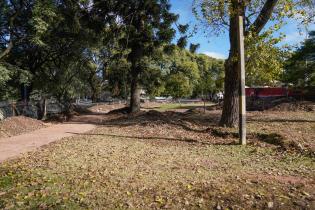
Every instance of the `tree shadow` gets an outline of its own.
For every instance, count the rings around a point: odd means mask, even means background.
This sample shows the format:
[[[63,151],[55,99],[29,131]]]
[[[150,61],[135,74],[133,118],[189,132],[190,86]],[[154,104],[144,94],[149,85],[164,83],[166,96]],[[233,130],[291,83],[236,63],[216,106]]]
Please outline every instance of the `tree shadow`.
[[[311,120],[295,119],[256,119],[250,118],[246,121],[251,122],[281,122],[279,123],[284,122],[282,123],[289,122],[303,123],[308,122],[315,122],[315,120]]]
[[[125,138],[141,140],[164,140],[176,142],[182,142],[190,144],[209,145],[222,145],[220,146],[229,145],[238,145],[237,142],[223,142],[217,143],[205,142],[190,138],[174,138],[159,136],[148,136],[150,137],[144,136],[138,136],[124,135],[106,134],[83,133],[68,132],[66,133],[77,135],[97,136],[103,136],[117,138]]]
[[[263,142],[267,142],[266,143],[278,146],[285,147],[285,139],[282,135],[275,133],[271,133],[267,134],[263,133],[257,133],[256,136],[258,139],[259,140]]]
[[[219,113],[213,113],[211,116],[207,115],[202,115],[191,113],[183,113],[172,111],[161,112],[153,110],[148,111],[144,111],[137,114],[127,114],[121,115],[115,118],[109,119],[104,121],[102,125],[111,126],[117,126],[124,127],[138,125],[144,125],[153,123],[156,124],[169,124],[182,127],[184,129],[190,131],[199,132],[203,132],[206,130],[194,129],[186,124],[193,124],[199,126],[210,126],[217,125],[219,121],[220,115]]]

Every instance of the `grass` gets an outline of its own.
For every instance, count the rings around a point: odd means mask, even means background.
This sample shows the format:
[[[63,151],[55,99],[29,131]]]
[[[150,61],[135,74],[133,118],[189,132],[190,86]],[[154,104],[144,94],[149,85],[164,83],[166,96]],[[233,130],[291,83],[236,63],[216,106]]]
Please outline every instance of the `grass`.
[[[166,104],[161,104],[160,106],[155,109],[157,110],[161,110],[165,111],[177,109],[188,109],[197,108],[195,107],[203,108],[204,106],[204,104],[202,103],[187,103],[189,104],[183,103],[164,103]],[[206,103],[206,107],[209,107],[215,104],[208,102]]]
[[[42,148],[19,159],[8,161],[0,165],[0,208],[15,209],[135,209],[158,209],[162,208],[179,209],[262,209],[270,207],[277,209],[314,209],[315,175],[315,163],[313,157],[303,155],[299,153],[280,151],[267,143],[261,146],[253,144],[245,147],[234,145],[224,144],[237,141],[234,137],[219,137],[207,132],[200,132],[205,128],[202,121],[195,120],[205,117],[208,127],[213,116],[190,116],[186,119],[182,118],[177,120],[183,124],[175,124],[176,116],[166,116],[174,121],[164,121],[157,113],[153,113],[132,118],[119,116],[115,119],[106,121],[104,126],[100,126],[88,134],[71,137]],[[305,129],[312,136],[314,131],[309,130],[314,124],[312,120],[314,116],[303,113],[289,113],[293,116],[285,119],[283,115],[276,115],[279,121],[275,120],[273,113],[255,113],[250,117],[249,128],[250,132],[268,133],[266,129],[274,128],[275,132],[288,127],[291,131]],[[306,120],[311,122],[302,123],[297,120]],[[264,123],[263,119],[274,121]],[[288,123],[290,119],[298,121]]]

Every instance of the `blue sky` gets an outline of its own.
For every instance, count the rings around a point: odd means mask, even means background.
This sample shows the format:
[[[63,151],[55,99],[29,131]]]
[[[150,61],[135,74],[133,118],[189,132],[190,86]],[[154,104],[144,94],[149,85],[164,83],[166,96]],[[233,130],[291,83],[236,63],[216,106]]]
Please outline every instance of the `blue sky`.
[[[227,33],[219,35],[218,37],[213,35],[209,36],[205,35],[205,28],[198,28],[197,33],[193,37],[188,40],[193,43],[200,43],[199,53],[204,53],[212,57],[221,58],[227,58],[229,49],[229,44],[228,35]],[[180,15],[179,23],[184,24],[189,23],[187,24],[194,25],[197,23],[192,12],[192,0],[170,0],[172,6],[171,11],[175,13]],[[306,30],[302,30],[302,35],[299,31],[298,23],[294,21],[288,21],[290,22],[283,27],[280,31],[286,34],[285,40],[283,40],[283,44],[296,45],[298,44],[306,38],[305,31]],[[315,30],[314,25],[309,28]]]

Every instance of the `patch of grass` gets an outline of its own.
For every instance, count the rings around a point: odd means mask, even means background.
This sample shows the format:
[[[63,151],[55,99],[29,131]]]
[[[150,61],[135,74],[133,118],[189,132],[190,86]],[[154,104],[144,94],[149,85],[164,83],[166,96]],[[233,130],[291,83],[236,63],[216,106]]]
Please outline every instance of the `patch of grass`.
[[[162,105],[155,109],[160,110],[166,111],[166,110],[183,109],[190,109],[199,107],[202,108],[204,107],[204,104],[202,103],[191,103],[187,104],[183,103],[179,104],[181,103],[167,103],[163,104],[160,104]],[[206,107],[209,107],[213,105],[213,103],[206,103]]]
[[[8,176],[3,176],[2,178],[1,176],[0,183],[0,187],[1,189],[5,189],[11,186],[12,184],[12,177]]]

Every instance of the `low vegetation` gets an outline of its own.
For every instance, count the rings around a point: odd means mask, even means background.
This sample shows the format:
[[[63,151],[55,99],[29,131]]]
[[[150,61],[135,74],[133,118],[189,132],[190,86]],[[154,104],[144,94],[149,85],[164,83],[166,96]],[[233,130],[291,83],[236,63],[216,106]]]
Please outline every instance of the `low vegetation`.
[[[185,111],[189,110],[187,109],[204,108],[204,107],[208,108],[214,105],[214,103],[210,102],[203,103],[197,102],[199,103],[171,103],[155,104],[151,105],[151,102],[149,106],[144,106],[145,109],[153,109],[161,111],[173,110],[177,110],[181,109]]]

